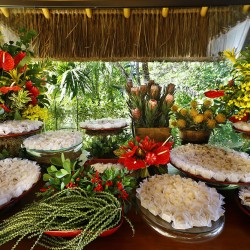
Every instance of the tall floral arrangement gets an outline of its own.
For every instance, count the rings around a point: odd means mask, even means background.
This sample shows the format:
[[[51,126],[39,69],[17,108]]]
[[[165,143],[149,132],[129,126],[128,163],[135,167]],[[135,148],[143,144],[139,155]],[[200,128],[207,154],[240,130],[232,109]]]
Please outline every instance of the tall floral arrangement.
[[[43,69],[39,67],[39,63],[32,63],[33,52],[29,49],[31,40],[35,36],[35,32],[33,31],[28,32],[22,31],[19,40],[15,42],[11,41],[0,46],[0,121],[18,119],[39,119],[43,120],[47,118],[48,112],[44,105],[49,104],[45,94],[46,90],[46,79],[43,75]]]
[[[137,128],[146,128],[169,127],[169,121],[171,109],[174,102],[174,98],[175,84],[169,84],[165,87],[161,87],[158,83],[157,85],[153,80],[148,81],[148,83],[140,86],[133,86],[133,82],[129,80],[126,85],[126,90],[128,97],[127,103],[129,108],[130,115],[132,119],[133,125]]]
[[[223,52],[224,57],[230,61],[233,64],[232,77],[225,85],[221,86],[219,90],[212,90],[205,93],[206,96],[212,98],[216,98],[219,103],[223,106],[228,115],[228,116],[232,116],[236,119],[240,120],[247,115],[250,111],[250,47],[248,47],[238,55],[235,54],[235,50],[229,51],[227,50]]]

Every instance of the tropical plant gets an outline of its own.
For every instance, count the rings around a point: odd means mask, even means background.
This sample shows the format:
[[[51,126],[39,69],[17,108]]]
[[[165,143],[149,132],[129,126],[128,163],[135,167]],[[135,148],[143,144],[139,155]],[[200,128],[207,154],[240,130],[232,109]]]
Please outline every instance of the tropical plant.
[[[46,78],[44,78],[43,72],[38,63],[30,63],[34,52],[31,52],[29,48],[31,40],[34,36],[36,32],[32,31],[26,33],[23,29],[20,36],[20,40],[15,43],[13,41],[9,41],[9,43],[5,43],[1,46],[0,55],[0,120],[15,119],[44,119],[48,118],[47,110],[44,106],[49,104],[49,103],[45,94],[46,90]],[[34,109],[39,112],[42,116],[34,115]]]

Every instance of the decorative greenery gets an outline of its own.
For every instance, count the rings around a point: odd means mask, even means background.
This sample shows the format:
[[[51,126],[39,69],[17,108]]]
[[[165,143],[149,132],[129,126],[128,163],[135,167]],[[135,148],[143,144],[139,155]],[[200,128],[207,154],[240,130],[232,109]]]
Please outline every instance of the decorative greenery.
[[[122,208],[118,200],[111,194],[106,192],[96,193],[90,196],[86,191],[80,188],[73,188],[60,191],[49,197],[41,200],[32,204],[16,214],[4,221],[0,225],[0,246],[13,239],[17,240],[12,249],[15,249],[23,238],[27,237],[36,239],[34,245],[29,249],[33,249],[38,244],[50,249],[58,250],[63,249],[81,250],[92,241],[105,231],[115,227],[121,222],[122,216]],[[44,232],[54,230],[61,230],[65,231],[70,230],[75,230],[78,229],[83,230],[78,236],[70,239],[58,237],[51,237],[44,234]],[[134,232],[133,225],[129,222]]]
[[[38,106],[46,113],[45,105],[48,105],[49,103],[45,94],[46,89],[46,79],[44,76],[44,69],[38,67],[38,63],[32,65],[31,61],[33,53],[29,48],[31,40],[37,34],[33,31],[27,32],[23,29],[20,34],[20,40],[15,43],[11,41],[0,46],[0,120],[17,119],[28,118],[23,116],[23,113],[27,108],[32,109]],[[43,118],[48,117],[43,114]]]
[[[82,188],[86,190],[88,194],[105,191],[110,193],[117,197],[118,199],[124,207],[124,210],[127,211],[131,206],[130,200],[133,196],[136,185],[136,181],[133,177],[129,175],[129,171],[126,169],[122,169],[120,170],[114,167],[106,170],[102,173],[97,172],[90,166],[84,166],[78,161],[71,162],[69,159],[65,159],[63,153],[60,158],[62,159],[54,158],[50,161],[54,164],[47,168],[47,172],[43,176],[43,180],[46,181],[45,187],[40,190],[44,192],[39,195],[48,196],[53,193],[64,189],[68,189],[76,187]]]
[[[224,124],[226,121],[226,116],[220,108],[219,106],[213,105],[212,101],[206,98],[202,103],[198,103],[198,101],[194,100],[191,101],[188,106],[180,107],[177,105],[173,105],[172,109],[175,120],[172,120],[171,124],[173,127],[177,127],[181,130],[211,130],[219,126],[219,124]]]
[[[174,96],[175,84],[168,84],[168,86],[163,88],[152,80],[151,79],[148,83],[139,87],[133,87],[132,81],[128,81],[126,86],[126,90],[128,95],[128,100],[127,102],[134,127],[144,127],[148,128],[157,127],[169,127],[169,119],[171,108],[174,102]]]

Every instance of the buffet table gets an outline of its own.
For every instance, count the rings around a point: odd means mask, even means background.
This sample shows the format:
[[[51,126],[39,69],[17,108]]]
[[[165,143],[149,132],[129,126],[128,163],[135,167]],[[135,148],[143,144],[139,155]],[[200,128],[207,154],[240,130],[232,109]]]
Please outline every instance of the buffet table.
[[[136,249],[153,250],[173,249],[180,250],[184,250],[192,249],[197,246],[199,248],[205,250],[233,250],[237,249],[246,250],[250,250],[250,216],[243,213],[236,201],[236,190],[221,190],[221,194],[225,196],[225,200],[226,204],[224,206],[226,210],[225,217],[225,226],[221,234],[214,239],[207,242],[191,244],[178,242],[160,235],[146,224],[134,208],[128,215],[129,218],[133,224],[135,229],[135,236],[132,238],[132,232],[129,224],[125,221],[119,230],[111,236],[99,238],[89,244],[85,249],[90,250],[94,249],[111,250],[131,250]],[[1,212],[0,215],[1,220],[20,210],[24,206],[34,200],[36,191],[42,186],[42,181],[40,181],[32,192],[31,192],[15,205]],[[32,245],[32,240],[25,239],[18,245],[17,250],[28,250]],[[15,244],[14,240],[0,247],[0,250],[9,250]],[[35,250],[44,250],[45,248],[36,245]]]

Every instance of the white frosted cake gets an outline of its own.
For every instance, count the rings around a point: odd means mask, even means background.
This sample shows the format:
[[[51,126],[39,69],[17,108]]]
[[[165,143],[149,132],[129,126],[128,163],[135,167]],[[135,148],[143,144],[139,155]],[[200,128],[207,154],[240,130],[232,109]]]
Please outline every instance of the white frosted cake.
[[[106,118],[101,118],[103,119],[89,120],[85,121],[80,123],[80,127],[84,129],[97,130],[113,129],[117,129],[122,128],[128,125],[126,119],[121,119],[123,118],[118,119]]]
[[[23,192],[31,188],[33,184],[37,182],[40,176],[41,170],[40,172],[40,167],[36,162],[25,159],[15,158],[8,158],[0,161],[0,206],[8,202],[13,198],[20,196]]]
[[[208,187],[202,182],[196,182],[189,178],[183,178],[178,175],[171,176],[167,174],[162,175],[156,175],[149,178],[140,183],[140,186],[137,190],[137,196],[141,202],[141,206],[149,210],[153,215],[158,216],[169,223],[171,223],[173,228],[178,229],[187,229],[195,227],[202,227],[206,226],[210,227],[212,225],[212,221],[217,221],[224,213],[222,206],[224,204],[222,196],[213,188]]]
[[[46,151],[53,150],[58,150],[70,148],[79,144],[82,143],[82,133],[77,131],[69,131],[60,130],[56,131],[50,131],[35,135],[28,138],[24,140],[23,144],[26,149],[29,150],[42,150]]]
[[[171,163],[178,168],[189,173],[197,176],[201,176],[207,179],[213,179],[220,182],[230,182],[234,183],[241,182],[250,182],[250,156],[247,154],[242,152],[238,152],[234,150],[223,148],[211,145],[187,144],[172,149],[170,157]]]

